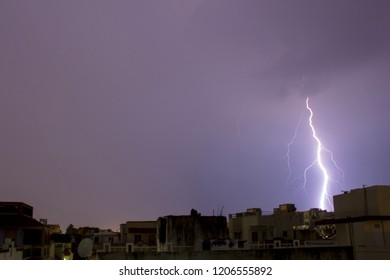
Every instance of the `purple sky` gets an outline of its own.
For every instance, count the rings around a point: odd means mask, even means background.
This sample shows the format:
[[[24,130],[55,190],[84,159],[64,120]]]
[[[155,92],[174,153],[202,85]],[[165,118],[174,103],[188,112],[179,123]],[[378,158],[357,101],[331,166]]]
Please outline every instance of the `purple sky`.
[[[311,135],[305,101],[309,95],[317,133],[326,148],[333,151],[334,158],[344,171],[344,180],[339,185],[331,181],[329,193],[334,194],[366,184],[390,184],[390,109],[390,1],[329,1],[302,0],[268,1],[13,1],[2,0],[0,7],[0,200],[25,202],[35,207],[35,218],[45,218],[64,227],[68,225],[119,228],[119,224],[128,220],[156,219],[160,216],[172,214],[188,214],[193,207],[204,215],[211,215],[223,206],[223,214],[236,213],[255,206],[269,211],[283,203],[295,203],[299,211],[318,206],[322,176],[316,165],[307,174],[307,190],[302,190],[304,168],[315,160],[315,143]],[[290,146],[290,177],[286,156],[287,148],[302,115],[295,143]],[[337,178],[337,170],[333,167],[328,170],[333,178]]]

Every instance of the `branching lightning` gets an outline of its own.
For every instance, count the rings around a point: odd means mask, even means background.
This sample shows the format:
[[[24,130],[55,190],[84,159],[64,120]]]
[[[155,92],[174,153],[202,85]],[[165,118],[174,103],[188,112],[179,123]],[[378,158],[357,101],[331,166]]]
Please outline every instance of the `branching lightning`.
[[[290,161],[290,155],[291,147],[294,143],[296,139],[298,134],[298,130],[301,125],[302,121],[303,113],[302,111],[300,118],[300,119],[295,129],[294,134],[290,141],[287,145],[287,152],[285,156],[286,156],[288,168],[288,174],[284,187],[286,188],[289,183],[290,183],[291,179],[292,171]]]
[[[319,201],[318,204],[321,209],[333,209],[333,205],[330,199],[331,197],[329,193],[330,183],[331,181],[335,182],[341,186],[344,174],[343,170],[339,166],[334,159],[333,155],[331,151],[325,148],[318,135],[313,122],[314,113],[309,104],[309,97],[307,97],[306,102],[306,109],[309,113],[308,123],[310,128],[312,137],[315,143],[316,150],[315,157],[312,163],[307,166],[303,171],[303,175],[298,178],[303,177],[303,182],[301,187],[306,193],[307,178],[307,174],[310,169],[317,165],[322,175],[322,181],[320,189]],[[287,153],[286,153],[288,169],[288,176],[285,185],[286,186],[294,180],[290,180],[292,172],[290,162],[290,148],[294,143],[297,137],[298,129],[301,125],[302,121],[302,114],[299,122],[295,129],[294,135],[290,141],[287,146]],[[338,179],[332,179],[329,171],[330,167],[327,167],[323,157],[327,154],[329,155],[329,161],[337,171],[338,175]]]

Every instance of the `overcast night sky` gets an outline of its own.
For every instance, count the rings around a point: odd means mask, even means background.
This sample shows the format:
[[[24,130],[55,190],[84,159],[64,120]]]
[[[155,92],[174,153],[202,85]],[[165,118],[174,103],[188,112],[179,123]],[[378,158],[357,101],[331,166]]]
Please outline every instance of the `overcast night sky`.
[[[211,1],[12,1],[2,0],[0,8],[0,201],[23,201],[33,206],[35,218],[47,218],[49,223],[59,223],[64,231],[68,224],[118,229],[120,223],[130,220],[156,220],[159,216],[188,214],[193,207],[205,216],[222,209],[224,216],[258,206],[267,212],[284,203],[295,203],[300,212],[318,206],[323,176],[315,161],[317,146],[309,126],[309,111],[304,107],[307,96],[314,114],[313,123],[324,148],[331,150],[344,175],[331,165],[329,154],[323,150],[323,159],[331,177],[328,192],[332,195],[364,185],[390,184],[390,1],[331,0]],[[302,188],[304,168],[315,163],[308,171],[306,188]],[[290,158],[290,171],[288,167],[287,152]],[[290,143],[296,131],[295,143]]]

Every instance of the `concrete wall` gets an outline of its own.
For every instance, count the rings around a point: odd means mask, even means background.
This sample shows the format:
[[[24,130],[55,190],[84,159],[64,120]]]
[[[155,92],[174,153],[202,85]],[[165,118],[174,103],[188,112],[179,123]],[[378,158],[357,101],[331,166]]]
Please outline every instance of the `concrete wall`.
[[[274,231],[273,232],[274,238],[283,238],[287,240],[291,240],[294,239],[294,235],[293,226],[301,225],[304,223],[303,214],[302,212],[291,212],[287,213],[280,213],[274,214],[274,223],[273,227]]]
[[[95,233],[93,235],[93,239],[95,243],[120,243],[120,234],[116,232],[104,231],[103,232]]]
[[[390,186],[373,186],[357,189],[355,189],[350,192],[340,195],[334,196],[335,214],[338,219],[347,219],[340,224],[336,224],[337,240],[339,245],[348,245],[353,246],[356,259],[390,259],[390,222],[387,217],[390,216]]]
[[[383,221],[369,220],[371,221],[356,222],[337,224],[336,226],[337,236],[337,240],[339,245],[350,245],[358,247],[386,247],[390,249],[390,221]]]
[[[360,260],[390,260],[390,249],[388,248],[368,247],[361,248],[357,247],[355,251],[355,259]]]
[[[23,252],[22,250],[18,250],[14,247],[10,248],[8,249],[10,250],[0,250],[0,260],[23,260]]]
[[[175,252],[141,253],[103,253],[98,255],[98,259],[103,260],[344,260],[353,259],[352,247],[348,246],[342,247],[336,247],[287,248],[264,250],[246,250],[224,251],[209,251]]]
[[[241,235],[243,240],[251,241],[252,239],[252,231],[251,229],[252,227],[260,225],[259,218],[260,220],[260,216],[256,215],[252,215],[254,216],[245,216],[241,218],[242,220],[242,227],[241,231],[242,231]],[[233,239],[235,238],[230,238]]]
[[[334,196],[334,203],[335,213],[336,219],[340,218],[353,217],[365,216],[369,215],[371,216],[382,215],[390,215],[390,186],[371,186],[366,188],[354,189],[347,193]]]
[[[141,242],[150,246],[156,246],[156,235],[157,231],[156,227],[157,221],[129,221],[124,224],[120,224],[121,230],[121,243],[131,243],[135,244]]]

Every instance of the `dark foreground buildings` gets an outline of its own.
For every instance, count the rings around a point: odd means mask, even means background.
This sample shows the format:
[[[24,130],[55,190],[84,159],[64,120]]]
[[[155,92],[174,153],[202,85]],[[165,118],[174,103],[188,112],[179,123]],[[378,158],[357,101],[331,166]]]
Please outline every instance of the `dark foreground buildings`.
[[[194,209],[189,215],[171,216],[158,217],[157,221],[129,221],[121,225],[121,232],[103,231],[95,228],[83,228],[82,238],[90,238],[94,243],[89,258],[106,259],[174,260],[239,259],[350,259],[390,259],[390,186],[376,185],[368,187],[365,186],[334,196],[334,213],[318,209],[299,212],[293,204],[281,204],[271,213],[264,214],[260,208],[250,208],[243,212],[229,215],[229,221],[223,216],[203,216]],[[33,218],[33,207],[21,202],[0,202],[0,259],[55,259],[59,251],[60,258],[65,257],[64,250],[71,250],[73,255],[77,248],[73,241],[54,240],[50,238],[50,233],[57,229],[43,221],[38,221]],[[74,233],[71,237],[79,236]]]
[[[46,225],[38,221],[33,218],[33,207],[21,202],[0,202],[0,259],[50,259],[51,247],[49,238],[50,230]]]

